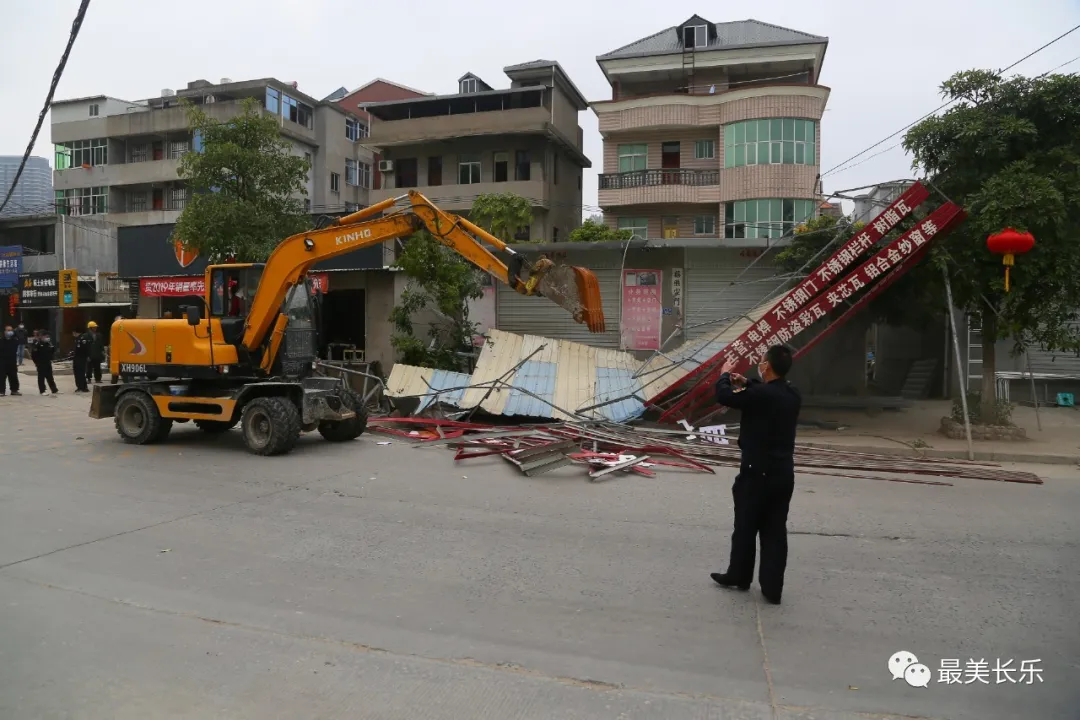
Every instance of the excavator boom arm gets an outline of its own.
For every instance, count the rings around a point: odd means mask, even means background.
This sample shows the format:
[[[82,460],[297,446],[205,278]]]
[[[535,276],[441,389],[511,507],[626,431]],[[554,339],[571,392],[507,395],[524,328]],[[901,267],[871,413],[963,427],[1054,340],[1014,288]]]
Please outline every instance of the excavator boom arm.
[[[243,345],[250,350],[258,348],[270,332],[287,293],[316,263],[369,246],[403,237],[425,228],[444,245],[452,249],[473,264],[521,294],[544,295],[572,313],[577,321],[586,323],[593,332],[603,332],[604,322],[596,276],[584,268],[571,268],[569,275],[551,271],[549,283],[544,272],[535,271],[527,283],[519,276],[525,260],[499,239],[463,218],[442,211],[420,193],[411,190],[407,195],[387,200],[337,220],[333,225],[288,237],[280,243],[267,260],[247,318]],[[482,241],[508,253],[515,262],[509,268],[489,251]],[[378,218],[371,217],[406,200],[409,204],[401,210]]]

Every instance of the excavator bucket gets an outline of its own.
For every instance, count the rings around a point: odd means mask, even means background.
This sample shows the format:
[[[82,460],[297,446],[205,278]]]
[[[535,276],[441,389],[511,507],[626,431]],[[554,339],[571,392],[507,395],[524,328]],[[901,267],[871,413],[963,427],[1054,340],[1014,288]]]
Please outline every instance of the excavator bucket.
[[[585,324],[592,333],[603,333],[606,329],[598,280],[593,272],[583,267],[563,265],[558,265],[544,271],[537,288],[537,294],[544,296],[570,312],[577,322]]]

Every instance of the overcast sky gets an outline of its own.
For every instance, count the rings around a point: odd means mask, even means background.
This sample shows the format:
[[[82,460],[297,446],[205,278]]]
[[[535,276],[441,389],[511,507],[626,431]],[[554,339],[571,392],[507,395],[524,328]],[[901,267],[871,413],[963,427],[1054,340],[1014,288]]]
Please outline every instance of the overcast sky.
[[[181,88],[190,80],[248,79],[269,76],[298,83],[303,92],[320,99],[342,85],[352,89],[378,76],[434,93],[456,92],[456,78],[470,70],[495,87],[509,85],[501,67],[540,58],[558,60],[590,101],[611,98],[595,56],[682,22],[696,12],[713,23],[751,18],[829,37],[821,82],[833,90],[822,125],[822,171],[829,169],[939,105],[939,83],[957,70],[1004,67],[1080,22],[1078,0],[906,0],[902,2],[846,0],[752,3],[620,0],[549,0],[517,6],[503,0],[445,3],[432,0],[392,0],[380,3],[333,0],[189,0],[175,5],[139,0],[93,0],[55,96],[59,99],[101,94],[132,100],[159,95],[162,88]],[[23,154],[79,4],[78,0],[0,1],[0,101],[0,154]],[[851,169],[825,176],[826,192],[910,176],[910,160],[897,147]],[[1035,76],[1080,55],[1080,30],[1015,68],[1014,72]],[[586,153],[595,164],[583,182],[586,213],[597,203],[596,175],[603,159],[595,114],[581,113]],[[52,159],[48,118],[33,153]],[[1080,60],[1061,71],[1080,71]],[[863,157],[892,146],[897,137]]]

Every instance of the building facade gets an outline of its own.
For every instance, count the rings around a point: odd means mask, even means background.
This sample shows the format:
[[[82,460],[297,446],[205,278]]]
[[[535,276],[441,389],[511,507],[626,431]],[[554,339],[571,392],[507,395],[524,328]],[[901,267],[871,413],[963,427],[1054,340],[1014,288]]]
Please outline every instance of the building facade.
[[[460,77],[457,93],[364,104],[363,109],[371,115],[371,135],[367,141],[381,153],[376,188],[371,194],[372,204],[416,188],[443,209],[467,214],[477,196],[492,193],[512,193],[528,199],[533,209],[532,226],[520,229],[517,239],[559,242],[582,223],[582,169],[592,165],[582,150],[583,133],[578,121],[579,113],[588,107],[586,100],[557,62],[542,60],[503,68],[511,83],[508,89],[495,89],[471,72]]]
[[[709,237],[724,246],[767,249],[782,243],[795,225],[813,215],[821,202],[819,190],[820,123],[830,91],[818,83],[828,39],[752,20],[714,24],[696,15],[683,23],[599,56],[597,60],[612,88],[611,99],[592,103],[604,144],[604,171],[599,177],[599,203],[610,226],[631,230],[639,238]]]
[[[317,101],[290,84],[272,78],[239,82],[224,78],[217,84],[197,79],[178,91],[164,89],[159,97],[135,102],[100,96],[53,102],[51,132],[56,151],[54,181],[57,210],[70,215],[108,215],[109,220],[119,225],[175,224],[191,193],[177,173],[181,156],[199,148],[199,140],[190,128],[181,98],[201,107],[213,118],[224,121],[238,115],[246,98],[255,99],[267,113],[278,119],[282,136],[290,145],[294,154],[307,157],[312,165],[307,184],[307,201],[313,213],[343,211],[366,205],[372,170],[372,154],[360,141],[360,120],[334,103]]]
[[[0,217],[11,217],[32,215],[49,214],[53,212],[52,171],[46,158],[32,156],[27,159],[26,165],[11,197]],[[15,181],[16,174],[22,161],[22,156],[0,156],[0,203]]]

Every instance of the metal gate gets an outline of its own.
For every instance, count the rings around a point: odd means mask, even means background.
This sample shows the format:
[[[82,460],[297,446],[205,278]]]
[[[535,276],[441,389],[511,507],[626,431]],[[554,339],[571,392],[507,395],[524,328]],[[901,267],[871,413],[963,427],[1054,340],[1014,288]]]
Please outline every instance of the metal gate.
[[[689,248],[686,252],[684,319],[687,340],[691,340],[720,332],[740,315],[756,307],[773,295],[782,281],[776,277],[780,272],[773,263],[773,253],[769,252],[764,258],[742,257],[739,249]]]
[[[1080,378],[1080,358],[1073,353],[1065,352],[1056,353],[1041,349],[1033,349],[1029,351],[1032,372],[1037,373],[1054,374]],[[1080,330],[1080,322],[1070,323],[1074,330]]]
[[[496,307],[497,328],[509,332],[542,336],[585,343],[592,346],[618,348],[620,337],[620,321],[621,303],[620,272],[618,268],[594,269],[599,285],[605,320],[606,331],[601,334],[592,334],[584,324],[576,323],[563,308],[544,298],[522,296],[503,284],[498,284]]]

